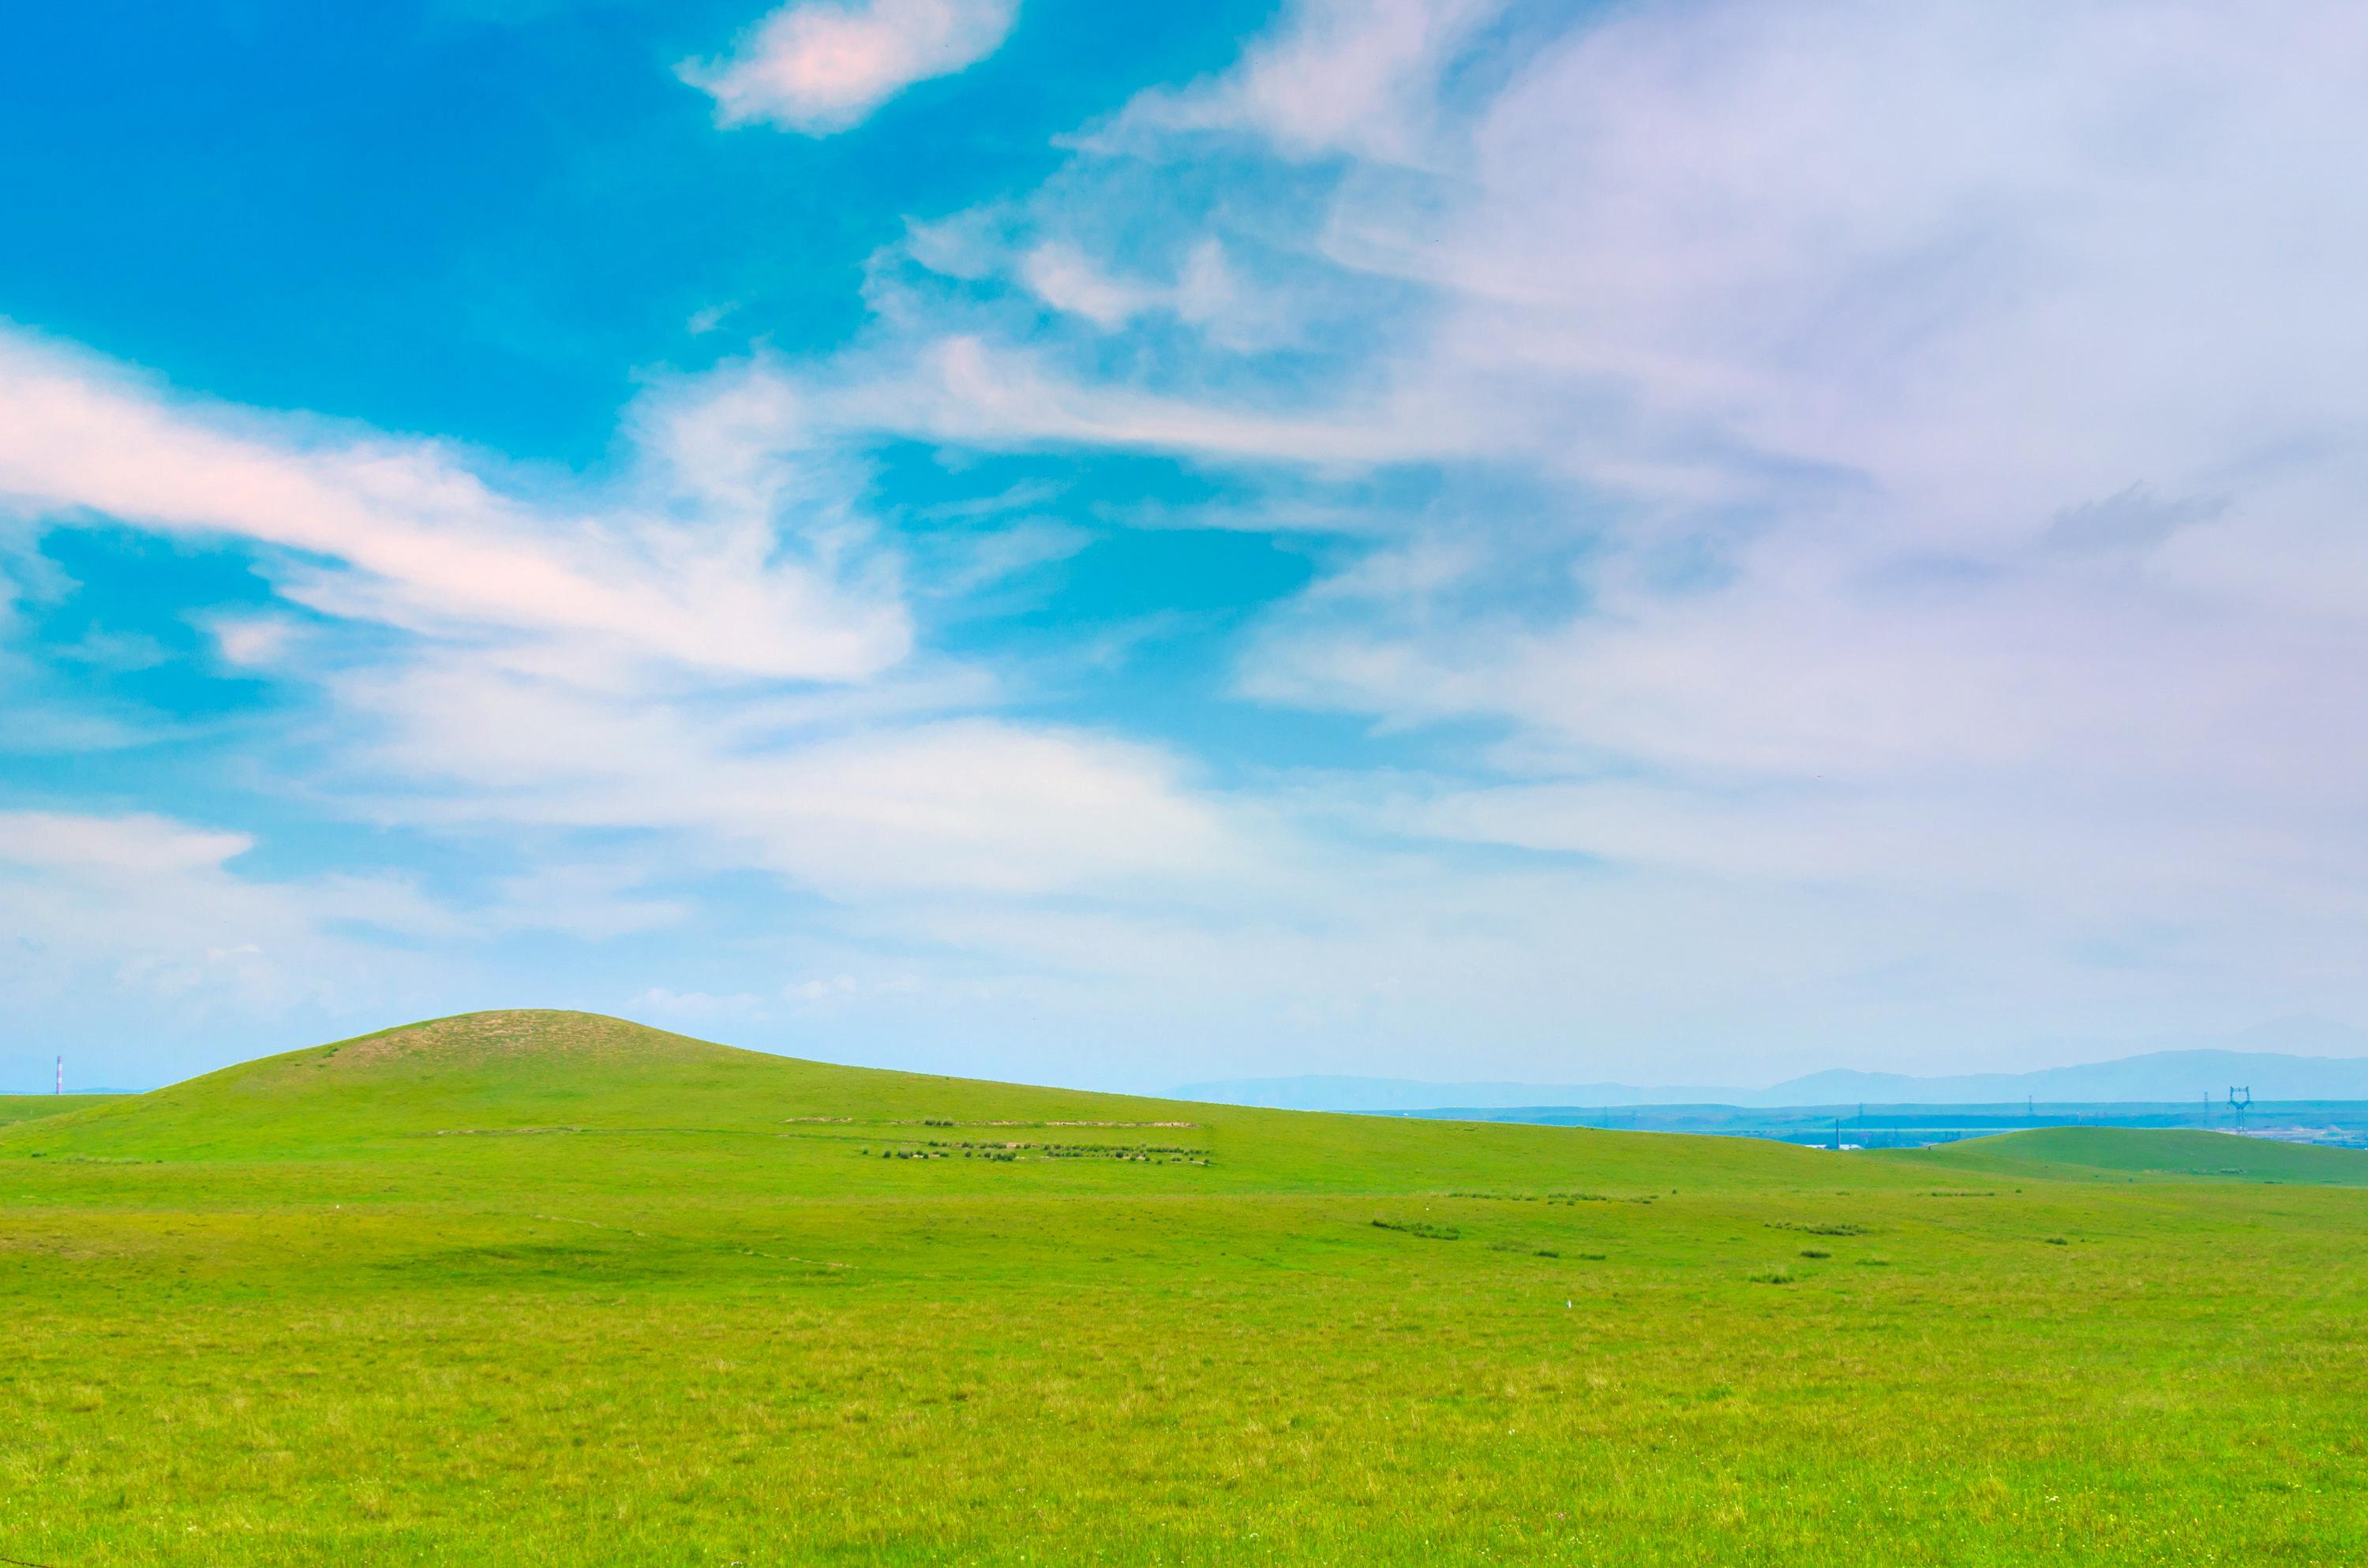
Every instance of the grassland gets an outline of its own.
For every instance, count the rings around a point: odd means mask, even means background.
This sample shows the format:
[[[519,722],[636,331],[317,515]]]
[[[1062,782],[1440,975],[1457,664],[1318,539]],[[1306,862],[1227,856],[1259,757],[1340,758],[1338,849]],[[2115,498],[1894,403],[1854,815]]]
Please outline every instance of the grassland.
[[[101,1096],[0,1095],[0,1129],[30,1119],[44,1119],[102,1103],[112,1096]]]
[[[48,1564],[1470,1563],[2350,1563],[2368,1559],[2368,1156],[2197,1134],[2040,1132],[1897,1156],[1842,1155],[1746,1141],[1250,1111],[880,1073],[753,1055],[578,1014],[457,1018],[250,1063],[163,1091],[66,1108],[1,1105],[0,1289],[0,1556]]]

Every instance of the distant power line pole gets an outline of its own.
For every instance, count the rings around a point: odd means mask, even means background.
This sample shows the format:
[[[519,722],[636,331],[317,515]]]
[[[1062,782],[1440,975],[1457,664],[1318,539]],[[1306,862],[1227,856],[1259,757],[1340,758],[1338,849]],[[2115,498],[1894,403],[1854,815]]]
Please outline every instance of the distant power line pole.
[[[63,1093],[63,1057],[61,1053],[56,1059],[56,1074],[54,1094],[61,1096]]]

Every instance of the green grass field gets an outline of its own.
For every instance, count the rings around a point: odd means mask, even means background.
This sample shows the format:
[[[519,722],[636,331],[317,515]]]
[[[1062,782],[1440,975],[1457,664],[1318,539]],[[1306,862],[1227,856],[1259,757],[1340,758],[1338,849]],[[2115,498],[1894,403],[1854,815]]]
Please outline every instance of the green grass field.
[[[102,1096],[0,1095],[0,1130],[22,1121],[56,1116],[67,1111],[104,1103],[115,1096]]]
[[[1911,1154],[1855,1156],[1738,1140],[1253,1111],[841,1068],[741,1052],[582,1015],[507,1013],[451,1019],[266,1060],[138,1097],[0,1101],[0,1555],[63,1568],[141,1564],[1440,1563],[2356,1563],[2368,1556],[2368,1155],[2193,1133],[2040,1131]]]

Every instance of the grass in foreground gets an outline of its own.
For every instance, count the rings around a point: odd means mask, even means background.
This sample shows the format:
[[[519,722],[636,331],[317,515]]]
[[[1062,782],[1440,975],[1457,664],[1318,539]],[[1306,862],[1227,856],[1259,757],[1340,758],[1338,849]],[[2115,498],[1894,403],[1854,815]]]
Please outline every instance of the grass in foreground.
[[[2368,1374],[2368,1155],[2063,1130],[1893,1157],[1846,1156],[1742,1141],[1253,1111],[886,1074],[757,1056],[579,1015],[507,1014],[440,1020],[0,1130],[0,1555],[53,1564],[1714,1562],[2351,1562],[2368,1554],[2368,1442],[2354,1414]]]

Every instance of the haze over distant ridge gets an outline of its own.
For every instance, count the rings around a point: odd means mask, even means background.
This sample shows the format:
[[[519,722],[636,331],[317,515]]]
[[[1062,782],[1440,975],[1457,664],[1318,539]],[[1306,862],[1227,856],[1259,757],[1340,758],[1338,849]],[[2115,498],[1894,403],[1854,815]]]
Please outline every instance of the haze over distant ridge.
[[[1540,1084],[1427,1081],[1334,1075],[1306,1075],[1187,1085],[1174,1091],[1179,1097],[1288,1108],[1377,1111],[1543,1106],[1628,1106],[1693,1104],[1771,1107],[1864,1103],[1958,1105],[2037,1100],[2051,1103],[2180,1102],[2208,1096],[2218,1101],[2231,1085],[2247,1085],[2259,1100],[2368,1100],[2368,1034],[2322,1020],[2289,1020],[2233,1035],[2162,1041],[2162,1048],[2118,1059],[2025,1072],[1930,1076],[1833,1069],[1803,1075],[1763,1088],[1694,1085],[1641,1086],[1622,1083]],[[2313,1055],[2257,1048],[2271,1043],[2309,1049]]]

